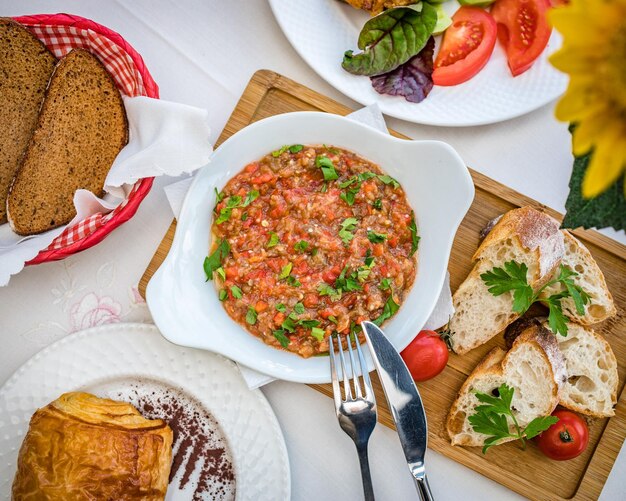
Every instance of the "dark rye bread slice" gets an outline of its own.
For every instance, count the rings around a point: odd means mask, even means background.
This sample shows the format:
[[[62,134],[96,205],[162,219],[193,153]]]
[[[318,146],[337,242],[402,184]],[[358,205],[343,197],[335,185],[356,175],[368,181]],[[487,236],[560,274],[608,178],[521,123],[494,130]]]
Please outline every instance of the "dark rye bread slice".
[[[34,130],[48,83],[56,62],[54,55],[27,29],[10,19],[0,17],[0,224],[6,223],[6,201],[9,188],[21,161],[22,157]]]
[[[8,219],[13,230],[20,235],[37,234],[68,223],[76,215],[72,199],[77,189],[86,189],[101,197],[105,180],[115,157],[128,141],[128,126],[122,98],[110,75],[96,57],[82,49],[74,49],[59,61],[52,75],[38,122],[10,191],[7,202]]]

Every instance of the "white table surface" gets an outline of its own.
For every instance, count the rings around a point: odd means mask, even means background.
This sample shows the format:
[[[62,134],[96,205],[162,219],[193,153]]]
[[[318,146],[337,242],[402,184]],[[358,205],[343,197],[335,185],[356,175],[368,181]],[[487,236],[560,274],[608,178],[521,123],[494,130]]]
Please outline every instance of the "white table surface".
[[[90,18],[122,34],[143,57],[161,91],[161,98],[206,108],[210,111],[211,139],[216,140],[252,74],[261,67],[277,71],[354,108],[359,106],[329,86],[300,59],[281,32],[265,0],[124,0],[111,1],[81,0],[0,0],[0,16],[58,12],[66,12]],[[135,287],[173,217],[161,188],[172,180],[158,180],[135,217],[94,248],[60,262],[29,267],[0,290],[0,383],[41,348],[76,330],[111,321],[150,321],[150,316]],[[563,211],[571,165],[570,140],[566,125],[553,119],[553,104],[517,119],[494,125],[469,128],[435,128],[389,119],[387,125],[416,139],[439,139],[450,143],[471,167],[557,210]],[[361,487],[354,445],[337,424],[331,400],[302,385],[277,381],[263,388],[282,426],[290,456],[293,498],[302,500],[361,499]],[[437,500],[486,500],[521,499],[518,495],[431,450],[427,460],[430,482]],[[379,424],[369,443],[374,487],[378,500],[416,499],[416,495],[395,433]],[[626,454],[622,450],[602,493],[601,500],[624,499],[626,491]],[[624,233],[607,232],[611,236],[626,244]]]

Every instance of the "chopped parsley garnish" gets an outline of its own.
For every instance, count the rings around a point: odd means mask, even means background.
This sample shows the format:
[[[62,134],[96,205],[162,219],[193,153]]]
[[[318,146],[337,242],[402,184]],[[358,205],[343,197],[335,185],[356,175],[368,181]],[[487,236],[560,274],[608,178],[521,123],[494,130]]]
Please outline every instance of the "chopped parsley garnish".
[[[320,190],[321,193],[326,193],[328,189],[328,183],[326,182],[324,182],[321,189]]]
[[[276,310],[282,313],[285,313],[286,311],[286,306],[282,303],[280,303],[275,306]]]
[[[348,267],[346,266],[342,271],[338,278],[335,281],[335,288],[342,291],[349,292],[363,290],[358,280],[358,271],[353,272],[348,276],[346,277]]]
[[[294,287],[299,287],[302,285],[300,281],[295,277],[291,275],[289,275],[286,280],[287,284]]]
[[[319,249],[317,248],[313,248],[311,252],[311,256],[315,257],[318,253]]]
[[[482,404],[475,407],[475,413],[469,416],[469,422],[475,432],[487,435],[482,451],[483,455],[491,447],[498,444],[501,440],[509,438],[520,439],[524,447],[526,439],[531,439],[557,422],[558,418],[554,416],[544,416],[535,418],[522,429],[519,424],[512,409],[512,401],[515,389],[503,383],[497,390],[497,396],[479,392],[475,392],[476,397]],[[515,428],[511,431],[508,418],[510,418]]]
[[[370,267],[372,266],[375,260],[375,259],[371,254],[371,250],[369,249],[367,249],[365,256],[364,262],[365,266]]]
[[[321,168],[323,176],[325,181],[330,181],[335,180],[339,177],[334,165],[330,159],[326,156],[322,155],[318,155],[316,158],[315,163],[318,168]]]
[[[278,278],[280,280],[287,278],[291,273],[292,267],[293,269],[293,264],[290,262],[282,268]]]
[[[400,185],[395,179],[390,176],[385,174],[386,175],[378,175],[378,179],[387,185],[391,185],[394,189],[399,187]]]
[[[243,201],[241,196],[235,195],[231,196],[226,203],[226,207],[222,208],[216,221],[218,225],[230,219],[232,212],[233,208],[241,208],[249,206],[252,202],[258,198],[259,194],[258,190],[251,190]]]
[[[302,252],[303,253],[308,249],[309,245],[309,243],[307,241],[301,240],[294,245],[294,249],[298,252]]]
[[[329,146],[328,146],[325,144],[323,145],[326,150],[334,154],[339,155],[341,152],[337,149],[333,147]]]
[[[279,239],[278,234],[274,232],[270,232],[270,238],[267,244],[267,248],[270,248],[275,246],[279,243]]]
[[[399,306],[394,300],[392,295],[390,295],[385,304],[383,308],[382,314],[373,321],[376,325],[381,326],[384,321],[392,317],[398,310]]]
[[[216,248],[209,256],[205,258],[203,266],[207,279],[207,281],[213,279],[213,274],[216,270],[222,266],[222,262],[228,255],[230,251],[230,246],[227,240],[218,240]]]
[[[226,300],[228,296],[226,290],[222,289],[219,292],[219,300],[222,301]]]
[[[280,156],[284,152],[288,151],[291,153],[296,153],[300,152],[303,148],[303,145],[299,144],[294,144],[296,145],[290,145],[292,146],[286,145],[282,146],[281,148],[272,152],[272,156],[275,158]]]
[[[215,273],[223,280],[227,279],[226,278],[225,271],[221,266],[215,270]]]
[[[240,299],[243,297],[243,293],[241,289],[237,286],[235,285],[230,287],[231,294],[232,294],[234,298],[239,299]]]
[[[286,336],[284,330],[280,329],[281,330],[274,330],[273,333],[274,336],[279,342],[283,348],[287,348],[290,342],[289,338]]]
[[[305,311],[304,305],[301,303],[296,303],[294,306],[294,312],[298,314],[303,314]]]
[[[297,325],[307,328],[311,328],[311,329],[319,326],[320,322],[316,320],[308,320],[304,319],[306,320],[298,320]]]
[[[248,213],[246,212],[244,212],[241,217],[241,221],[246,221],[248,217]]]
[[[217,204],[223,200],[224,196],[225,196],[223,192],[218,192],[218,191],[216,187],[214,187],[214,191],[216,196],[216,201],[215,205],[214,212],[216,211]]]
[[[330,297],[331,301],[335,302],[342,298],[342,290],[337,290],[331,286],[326,283],[321,283],[318,287],[318,291],[320,296],[324,296],[326,295]]]
[[[383,280],[382,278],[379,288],[382,290],[389,290],[391,287],[391,279],[389,278],[384,278]]]
[[[328,317],[328,320],[335,324],[339,323],[338,322],[337,318],[336,317],[331,315],[331,316]]]
[[[375,209],[380,210],[382,209],[382,200],[381,198],[377,198],[372,204]]]
[[[582,315],[585,311],[585,305],[591,302],[590,295],[572,280],[579,274],[562,264],[560,265],[559,274],[556,279],[551,280],[535,292],[527,281],[527,266],[523,263],[519,264],[514,261],[504,262],[504,268],[495,267],[491,270],[480,275],[488,290],[492,295],[498,296],[512,290],[513,294],[513,301],[512,310],[521,315],[527,311],[534,302],[541,301],[546,303],[549,309],[548,323],[551,330],[566,337],[568,330],[567,326],[568,320],[562,311],[561,299],[571,297],[574,302],[578,314]],[[546,298],[539,297],[543,290],[558,283],[562,285],[565,289]]]
[[[314,337],[320,342],[324,339],[325,331],[322,329],[317,327],[313,327],[311,331],[311,335]]]
[[[352,206],[355,202],[355,198],[359,191],[360,186],[356,188],[351,188],[347,190],[348,191],[340,193],[340,198],[346,202],[349,206]]]
[[[420,238],[417,234],[417,229],[414,212],[412,210],[411,215],[411,220],[408,226],[411,234],[412,244],[410,253],[409,257],[413,256],[418,249],[419,242]]]
[[[257,314],[256,310],[252,307],[249,307],[247,311],[245,319],[248,324],[253,325],[256,323],[257,319]]]
[[[370,230],[367,233],[368,240],[373,243],[380,243],[384,242],[387,238],[387,234],[380,234]]]
[[[339,236],[342,240],[345,245],[348,245],[354,237],[353,232],[357,229],[358,219],[351,217],[344,220],[341,224],[341,228],[339,232]]]

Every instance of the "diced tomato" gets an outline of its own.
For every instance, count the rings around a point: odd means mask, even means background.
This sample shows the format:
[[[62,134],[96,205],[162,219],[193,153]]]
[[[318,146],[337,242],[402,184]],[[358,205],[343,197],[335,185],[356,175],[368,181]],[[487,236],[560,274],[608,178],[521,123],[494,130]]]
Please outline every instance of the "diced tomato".
[[[250,179],[251,184],[263,184],[268,183],[274,179],[273,175],[270,173],[264,173]]]
[[[268,308],[268,303],[264,301],[260,300],[256,302],[255,309],[258,314],[264,311]]]
[[[331,308],[326,308],[319,311],[320,317],[321,315],[324,319],[328,319],[331,316],[335,316],[336,314],[335,310]]]
[[[259,169],[259,164],[255,162],[248,164],[244,169],[245,172],[248,173],[252,173]]]
[[[274,316],[273,320],[274,320],[275,325],[279,326],[280,325],[284,322],[285,318],[285,316],[283,313],[279,312],[277,312]]]
[[[333,284],[340,274],[342,269],[339,265],[338,265],[333,266],[333,267],[322,272],[322,278],[325,282],[329,284]]]
[[[365,194],[373,194],[377,193],[378,189],[377,185],[374,182],[368,181],[364,182],[363,181],[361,188]]]
[[[306,275],[310,270],[310,268],[306,260],[303,259],[295,264],[293,268],[292,273],[296,273],[298,275]]]
[[[378,243],[373,245],[373,252],[372,252],[375,257],[379,257],[383,255],[384,249],[384,247],[382,243]]]
[[[452,16],[452,24],[445,32],[439,52],[434,62],[433,81],[436,85],[447,86],[457,85],[470,79],[478,73],[485,65],[489,59],[495,46],[497,29],[495,20],[489,13],[478,7],[463,6]]]
[[[239,275],[239,267],[237,266],[230,266],[225,268],[225,274],[227,279],[234,279],[238,277]]]
[[[308,308],[313,308],[319,304],[319,299],[318,295],[310,293],[311,294],[306,294],[303,300],[303,305]]]
[[[342,155],[342,160],[348,167],[352,167],[353,163],[354,163],[353,159],[348,156],[344,155],[343,157]]]
[[[274,258],[267,258],[266,261],[267,266],[274,272],[276,273],[280,272],[282,268],[286,263],[287,262],[286,258],[278,257]]]
[[[498,0],[493,6],[491,12],[497,24],[498,39],[505,49],[507,56],[508,65],[513,76],[517,76],[528,70],[545,49],[550,38],[552,29],[547,20],[547,12],[550,7],[550,0]]]
[[[388,242],[391,248],[396,248],[398,244],[398,239],[397,235],[392,235],[388,237]]]

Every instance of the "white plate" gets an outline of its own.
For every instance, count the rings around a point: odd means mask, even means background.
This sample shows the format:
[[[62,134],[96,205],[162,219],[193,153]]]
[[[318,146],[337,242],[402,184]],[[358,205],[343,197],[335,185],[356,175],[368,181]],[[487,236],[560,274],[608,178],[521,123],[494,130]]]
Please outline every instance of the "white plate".
[[[474,78],[458,86],[448,87],[435,86],[427,98],[422,103],[409,103],[404,98],[378,94],[373,88],[368,77],[352,75],[341,68],[343,53],[350,48],[358,52],[356,45],[360,30],[370,16],[336,0],[270,0],[270,5],[278,22],[289,41],[304,60],[323,78],[334,87],[353,99],[365,105],[377,102],[385,114],[412,122],[440,126],[469,126],[493,123],[516,117],[536,109],[555,99],[566,90],[567,76],[553,68],[547,60],[549,54],[560,46],[560,36],[554,32],[546,49],[530,70],[515,78],[511,76],[502,47],[498,42],[489,62]],[[444,3],[445,9],[454,11],[459,5],[455,2]]]
[[[449,256],[454,236],[473,199],[474,188],[468,171],[458,154],[447,144],[436,141],[412,141],[399,139],[347,118],[332,114],[313,112],[298,112],[274,116],[252,124],[232,136],[214,152],[210,163],[198,172],[187,194],[180,214],[172,247],[166,259],[150,281],[147,290],[147,302],[154,320],[164,336],[174,343],[215,351],[258,371],[280,379],[309,383],[330,382],[328,357],[302,358],[295,354],[268,346],[231,319],[220,302],[213,282],[206,282],[202,264],[208,251],[211,235],[212,210],[216,203],[214,189],[221,190],[229,179],[242,170],[244,166],[287,144],[327,144],[351,150],[374,162],[400,182],[415,213],[420,232],[419,262],[415,283],[399,311],[384,328],[393,344],[400,350],[407,346],[428,319],[435,305],[444,280]]]
[[[223,435],[231,454],[235,472],[236,500],[290,500],[290,469],[284,440],[276,418],[266,399],[259,390],[249,390],[235,365],[225,358],[203,351],[186,349],[169,343],[159,335],[156,326],[141,324],[112,324],[87,330],[67,337],[41,351],[16,371],[0,390],[0,498],[9,499],[19,448],[27,430],[30,418],[37,408],[44,406],[65,392],[80,390],[111,398],[119,398],[120,394],[147,395],[160,389],[176,390],[182,401],[194,402],[213,416],[219,425],[215,431]],[[180,491],[175,478],[167,491],[167,500],[191,500],[190,490]]]

